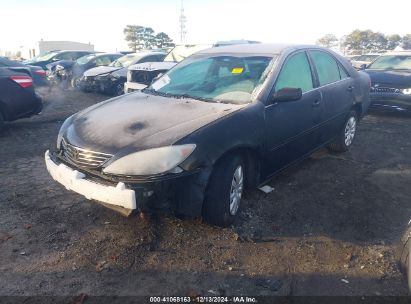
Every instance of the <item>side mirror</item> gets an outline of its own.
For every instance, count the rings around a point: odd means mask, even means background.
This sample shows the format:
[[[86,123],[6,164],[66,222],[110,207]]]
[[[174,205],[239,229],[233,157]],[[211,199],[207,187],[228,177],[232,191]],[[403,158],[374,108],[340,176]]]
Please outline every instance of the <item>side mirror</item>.
[[[362,64],[360,67],[360,70],[365,70],[367,66],[366,64]]]
[[[301,88],[282,88],[274,94],[272,98],[272,102],[283,102],[296,101],[301,99],[302,97],[302,92]]]

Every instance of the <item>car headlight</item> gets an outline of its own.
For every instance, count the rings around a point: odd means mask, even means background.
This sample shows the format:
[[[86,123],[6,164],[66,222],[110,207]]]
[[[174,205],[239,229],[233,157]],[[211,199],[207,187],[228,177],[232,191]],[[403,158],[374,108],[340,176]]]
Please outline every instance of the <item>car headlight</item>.
[[[411,95],[411,88],[406,88],[408,89],[403,89],[401,90],[403,94],[410,95]]]
[[[116,73],[112,73],[111,75],[110,73],[111,78],[115,79],[119,79],[121,76],[120,75]]]
[[[157,148],[145,150],[127,155],[115,161],[107,166],[103,171],[104,173],[120,175],[151,175],[169,172],[178,173],[182,171],[182,169],[178,167],[194,150],[196,146],[195,144],[187,144],[185,145],[180,145]]]

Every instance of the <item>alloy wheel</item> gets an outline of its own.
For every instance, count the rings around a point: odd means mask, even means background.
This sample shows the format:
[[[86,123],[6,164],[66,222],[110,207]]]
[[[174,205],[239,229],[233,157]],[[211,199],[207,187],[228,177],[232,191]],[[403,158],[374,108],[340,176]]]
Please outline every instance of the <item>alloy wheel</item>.
[[[234,172],[230,190],[230,214],[234,216],[237,212],[239,208],[244,184],[244,180],[243,169],[241,165],[239,165]]]
[[[351,145],[353,141],[355,135],[356,129],[356,118],[354,117],[350,117],[346,124],[345,129],[345,133],[344,131],[345,137],[345,144],[347,147]]]

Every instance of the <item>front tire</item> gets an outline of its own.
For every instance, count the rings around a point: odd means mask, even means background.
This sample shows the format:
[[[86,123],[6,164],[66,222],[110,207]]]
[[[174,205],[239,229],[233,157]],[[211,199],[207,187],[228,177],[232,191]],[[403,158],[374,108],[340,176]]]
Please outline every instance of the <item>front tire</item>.
[[[401,272],[403,274],[407,284],[408,288],[408,293],[411,294],[411,280],[410,257],[409,252],[410,254],[411,238],[411,225],[409,224],[406,231],[403,235],[401,239],[399,246],[398,244],[397,255],[398,265]]]
[[[241,200],[245,183],[245,166],[240,156],[234,155],[230,155],[217,162],[211,175],[205,192],[205,196],[202,213],[205,221],[212,225],[226,227],[232,224],[239,212],[241,204]]]
[[[358,122],[358,117],[356,112],[355,111],[351,111],[344,125],[344,127],[339,133],[337,137],[334,142],[331,143],[328,147],[331,151],[336,152],[344,152],[348,151],[352,144],[354,140],[357,128]]]

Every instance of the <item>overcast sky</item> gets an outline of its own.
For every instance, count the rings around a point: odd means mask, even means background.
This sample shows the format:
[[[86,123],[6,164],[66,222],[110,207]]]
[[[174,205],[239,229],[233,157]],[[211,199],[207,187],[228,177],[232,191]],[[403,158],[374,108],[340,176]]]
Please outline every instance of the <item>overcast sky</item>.
[[[256,40],[266,42],[305,43],[313,43],[324,34],[332,33],[339,37],[357,28],[362,30],[369,29],[387,34],[402,34],[411,33],[410,15],[411,11],[411,0],[401,0],[380,1],[372,0],[309,0],[185,0],[184,5],[187,18],[187,30],[186,43],[212,43],[219,40],[242,39]],[[157,32],[164,31],[179,43],[179,19],[181,0],[14,0],[0,0],[0,50],[17,51],[20,47],[34,47],[38,40],[68,40],[95,44],[95,50],[106,51],[126,50],[127,46],[124,40],[123,28],[128,24],[150,26]]]

